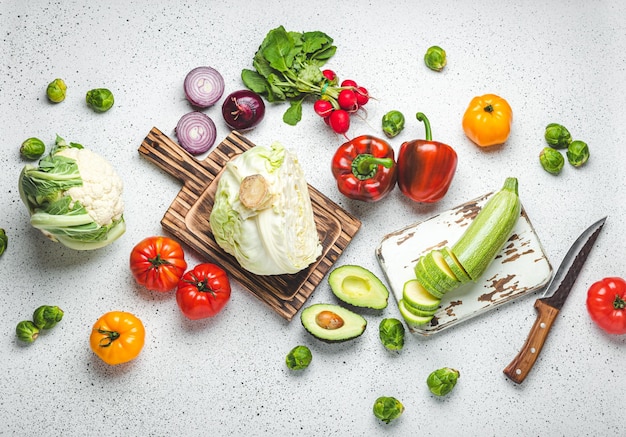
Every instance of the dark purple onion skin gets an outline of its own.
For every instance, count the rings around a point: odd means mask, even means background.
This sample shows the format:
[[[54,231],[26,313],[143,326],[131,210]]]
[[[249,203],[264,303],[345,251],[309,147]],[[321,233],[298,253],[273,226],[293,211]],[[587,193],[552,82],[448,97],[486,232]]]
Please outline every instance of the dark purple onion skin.
[[[265,105],[261,96],[254,92],[246,89],[233,92],[226,97],[222,106],[222,115],[227,125],[232,129],[240,131],[248,130],[258,125],[264,117],[265,113]]]

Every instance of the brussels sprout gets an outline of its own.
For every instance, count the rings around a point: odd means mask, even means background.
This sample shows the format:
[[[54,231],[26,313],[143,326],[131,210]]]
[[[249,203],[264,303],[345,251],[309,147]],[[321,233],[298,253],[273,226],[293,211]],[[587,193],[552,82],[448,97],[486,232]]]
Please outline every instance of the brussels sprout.
[[[300,370],[305,369],[309,365],[312,360],[312,354],[309,348],[305,346],[300,345],[295,347],[287,354],[286,359],[286,363],[288,368],[292,370]]]
[[[441,71],[445,67],[447,63],[446,52],[441,47],[437,46],[433,46],[428,48],[424,57],[425,64],[432,70],[437,71]]]
[[[25,140],[21,145],[20,149],[20,153],[23,157],[27,159],[34,160],[38,159],[44,154],[45,150],[45,145],[39,138],[32,137]]]
[[[550,147],[545,147],[540,153],[539,158],[543,169],[552,174],[557,175],[560,173],[564,165],[565,160],[560,152]]]
[[[582,141],[577,140],[570,143],[567,150],[566,154],[569,162],[572,166],[576,167],[580,167],[586,163],[590,156],[588,145]]]
[[[51,102],[57,103],[61,102],[65,99],[66,95],[66,91],[67,87],[65,83],[62,79],[57,78],[50,83],[47,87],[46,93],[48,98]]]
[[[568,147],[572,140],[571,135],[567,128],[559,124],[555,123],[551,123],[546,126],[545,134],[545,138],[549,146],[558,149],[564,149]]]
[[[0,228],[0,256],[4,253],[8,246],[8,237],[4,229]]]
[[[105,88],[99,88],[97,89],[93,89],[87,92],[86,97],[86,102],[94,111],[99,112],[106,112],[113,106],[114,102],[114,97],[111,91]]]
[[[398,351],[402,349],[404,344],[405,329],[404,326],[400,320],[393,318],[384,318],[379,325],[379,336],[382,343],[387,349],[394,351]]]
[[[21,340],[25,342],[30,343],[34,342],[37,338],[40,331],[35,324],[31,321],[22,321],[17,324],[16,331],[17,337]]]
[[[387,137],[391,138],[396,136],[403,130],[405,123],[405,118],[401,112],[396,110],[392,110],[385,114],[382,119],[382,128]]]
[[[44,305],[37,308],[34,312],[33,317],[33,321],[36,326],[40,329],[50,329],[54,327],[63,318],[64,312],[57,306],[52,306]]]
[[[427,384],[430,391],[437,396],[443,396],[451,392],[455,386],[460,375],[459,371],[448,367],[444,367],[434,371],[427,377]]]
[[[393,397],[387,397],[383,396],[378,398],[375,402],[373,408],[373,412],[376,417],[384,422],[388,424],[393,420],[401,416],[404,411],[404,406],[400,401]]]

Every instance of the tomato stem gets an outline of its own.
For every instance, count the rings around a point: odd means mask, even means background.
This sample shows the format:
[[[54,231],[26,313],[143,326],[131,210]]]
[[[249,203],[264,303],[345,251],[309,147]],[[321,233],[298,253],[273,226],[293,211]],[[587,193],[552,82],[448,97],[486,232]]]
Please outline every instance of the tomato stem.
[[[616,294],[613,304],[614,309],[622,309],[626,308],[626,300],[625,300],[618,294]]]
[[[193,276],[193,280],[186,280],[186,282],[193,285],[201,292],[208,292],[215,296],[215,292],[214,291],[208,284],[208,278],[201,280],[194,275]]]
[[[100,328],[99,330],[98,328],[98,333],[106,335],[106,337],[103,337],[99,342],[99,346],[102,347],[108,347],[116,340],[120,337],[120,336],[119,332],[106,330]]]
[[[493,106],[490,104],[488,105],[483,108],[485,112],[490,113],[492,113],[494,110]]]
[[[158,269],[160,266],[165,265],[171,264],[170,261],[166,260],[167,259],[162,258],[160,254],[157,254],[156,256],[152,258],[148,258],[148,260],[151,264],[151,268]]]

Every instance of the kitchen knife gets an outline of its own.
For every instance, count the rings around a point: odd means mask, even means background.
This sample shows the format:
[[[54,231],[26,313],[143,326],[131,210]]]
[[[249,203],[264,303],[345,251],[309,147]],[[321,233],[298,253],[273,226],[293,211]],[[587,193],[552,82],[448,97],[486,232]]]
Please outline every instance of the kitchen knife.
[[[505,375],[510,379],[518,384],[524,381],[537,359],[545,342],[551,327],[564,303],[604,224],[606,216],[586,229],[570,248],[545,292],[542,298],[537,299],[534,305],[537,311],[537,317],[521,350],[513,360],[504,370]]]

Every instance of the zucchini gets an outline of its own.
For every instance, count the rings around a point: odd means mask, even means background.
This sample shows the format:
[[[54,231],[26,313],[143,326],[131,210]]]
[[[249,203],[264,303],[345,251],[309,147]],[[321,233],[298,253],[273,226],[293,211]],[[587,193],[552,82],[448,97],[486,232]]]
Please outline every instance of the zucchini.
[[[470,281],[471,279],[468,274],[461,265],[454,255],[449,247],[446,246],[441,249],[441,253],[445,262],[459,281],[464,284]]]
[[[423,287],[417,279],[413,279],[405,282],[403,289],[403,299],[407,305],[418,310],[425,311],[435,311],[439,308],[441,301],[440,299],[433,296]]]
[[[521,213],[521,202],[518,195],[518,182],[516,178],[508,177],[505,181],[502,189],[491,196],[458,241],[452,246],[452,252],[472,280],[476,281],[484,272],[507,241]]]
[[[399,312],[409,326],[417,326],[424,325],[428,323],[433,319],[434,315],[424,316],[420,316],[416,315],[409,311],[403,299],[401,299],[398,303]]]
[[[414,307],[410,305],[407,301],[403,299],[405,308],[411,313],[417,316],[422,317],[430,317],[435,315],[438,310],[422,310]]]
[[[444,296],[446,292],[451,291],[448,289],[441,286],[429,272],[425,264],[425,256],[421,256],[414,269],[415,277],[426,290],[434,297],[440,299]]]
[[[424,267],[429,275],[440,288],[446,293],[459,287],[461,283],[445,261],[442,254],[439,250],[435,249],[425,255],[423,263]]]

